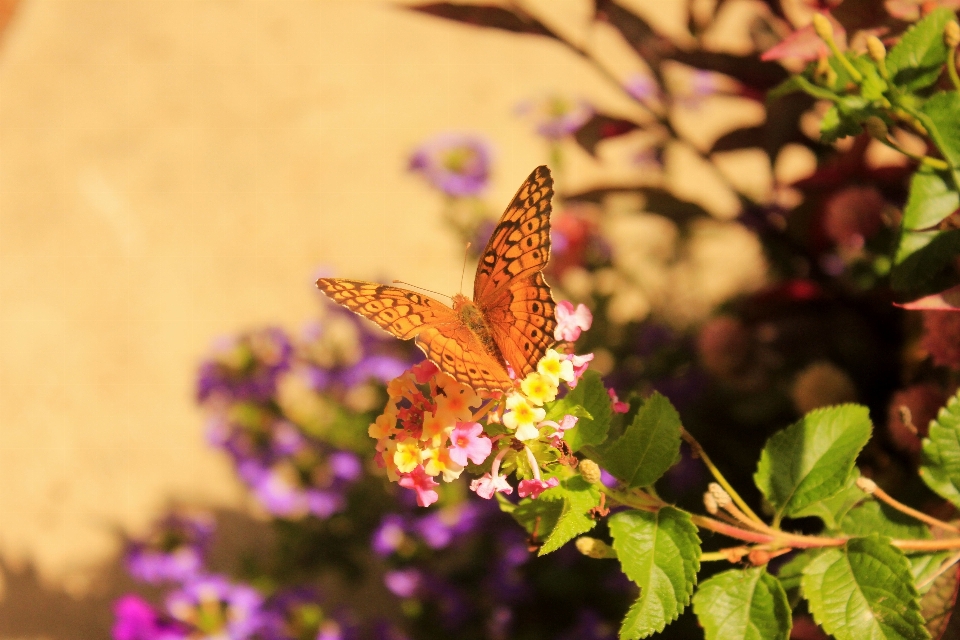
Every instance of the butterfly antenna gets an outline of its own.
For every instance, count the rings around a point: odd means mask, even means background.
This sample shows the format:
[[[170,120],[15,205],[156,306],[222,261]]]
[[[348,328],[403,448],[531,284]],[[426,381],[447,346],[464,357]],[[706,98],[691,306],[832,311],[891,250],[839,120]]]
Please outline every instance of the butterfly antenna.
[[[464,259],[462,268],[460,288],[461,295],[463,291],[463,282],[465,271],[468,254],[468,251],[472,243],[468,242],[465,247]]]
[[[437,295],[449,298],[452,300],[452,297],[446,294],[423,288],[404,281],[396,280],[391,281],[397,284],[402,284],[417,289]]]

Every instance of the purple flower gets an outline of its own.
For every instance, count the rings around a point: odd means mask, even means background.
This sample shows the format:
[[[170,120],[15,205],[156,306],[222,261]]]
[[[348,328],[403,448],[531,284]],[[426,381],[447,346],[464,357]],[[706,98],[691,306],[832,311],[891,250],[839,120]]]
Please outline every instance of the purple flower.
[[[418,519],[414,525],[414,529],[428,546],[435,550],[447,547],[459,536],[464,536],[473,531],[479,524],[482,517],[483,506],[477,502],[471,501],[448,507],[430,513]],[[490,504],[484,501],[483,505]]]
[[[422,584],[423,577],[419,570],[410,568],[399,570],[389,571],[384,574],[384,582],[387,588],[396,596],[402,598],[410,598],[416,595]]]
[[[282,461],[272,466],[265,466],[257,460],[247,460],[238,465],[238,472],[260,502],[271,514],[282,517],[298,519],[310,514],[320,518],[326,518],[341,510],[344,506],[344,498],[336,488],[322,489],[306,483],[301,473],[288,462]]]
[[[302,638],[314,638],[318,640],[345,640],[356,637],[355,630],[335,616],[331,616],[321,605],[321,596],[314,589],[301,587],[278,591],[262,606],[261,625],[257,638],[264,640],[294,640]]]
[[[387,556],[399,550],[406,540],[406,529],[404,525],[404,519],[400,516],[396,514],[387,514],[381,521],[379,527],[375,530],[371,544],[374,552],[381,556]]]
[[[446,194],[454,197],[475,196],[482,192],[487,186],[492,152],[489,144],[479,136],[460,133],[444,133],[436,136],[420,145],[410,156],[408,167],[411,171],[419,173],[434,187]]]
[[[132,542],[127,552],[126,561],[127,569],[133,577],[148,583],[155,584],[166,581],[175,581],[180,582],[194,578],[202,571],[205,557],[213,531],[213,525],[209,518],[198,516],[190,516],[171,514],[159,522],[146,540]]]
[[[280,374],[288,368],[292,349],[288,339],[281,329],[269,327],[232,338],[222,338],[214,342],[212,358],[201,364],[197,382],[197,397],[200,402],[205,402],[215,397],[236,400],[266,401],[275,393],[277,380]]]
[[[114,614],[115,618],[112,630],[112,640],[185,640],[189,634],[189,630],[177,623],[163,618],[151,605],[136,595],[129,594],[118,599],[114,605]]]
[[[167,596],[166,605],[170,614],[181,623],[191,626],[206,637],[229,638],[233,640],[247,640],[263,626],[265,619],[262,609],[263,597],[254,589],[246,585],[230,583],[224,576],[210,575],[192,581]]]
[[[338,451],[330,454],[326,459],[332,474],[335,478],[350,481],[354,481],[358,479],[362,473],[362,465],[358,456],[352,453],[344,451]]]
[[[593,107],[584,100],[572,99],[561,96],[551,96],[542,101],[522,103],[517,110],[522,114],[529,114],[535,120],[537,132],[541,135],[551,140],[558,140],[576,132],[594,115]]]
[[[653,100],[659,100],[660,96],[660,89],[658,84],[651,76],[641,73],[635,73],[628,78],[624,84],[624,87],[628,93],[640,102],[645,104]]]

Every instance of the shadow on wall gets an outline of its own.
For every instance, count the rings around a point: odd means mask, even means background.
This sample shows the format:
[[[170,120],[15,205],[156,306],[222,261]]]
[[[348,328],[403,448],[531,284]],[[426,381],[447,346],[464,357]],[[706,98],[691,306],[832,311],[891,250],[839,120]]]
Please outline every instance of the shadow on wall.
[[[53,640],[89,640],[93,638],[110,638],[113,621],[113,603],[123,594],[135,592],[153,601],[161,592],[160,588],[153,589],[133,580],[126,571],[121,558],[117,558],[99,569],[85,595],[78,597],[57,586],[46,584],[31,564],[15,566],[0,557],[0,582],[4,585],[0,608],[0,638],[43,638]],[[208,564],[213,572],[237,575],[239,568],[238,563],[272,544],[273,537],[269,523],[258,521],[234,511],[212,511],[216,521],[216,533]]]

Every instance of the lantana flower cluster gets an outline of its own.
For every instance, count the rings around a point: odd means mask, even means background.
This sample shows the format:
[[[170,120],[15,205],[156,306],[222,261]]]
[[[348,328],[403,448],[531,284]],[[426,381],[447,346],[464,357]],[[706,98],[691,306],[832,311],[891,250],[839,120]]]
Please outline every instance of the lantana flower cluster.
[[[383,412],[369,427],[368,434],[377,441],[376,462],[385,470],[389,479],[415,492],[419,506],[429,506],[439,499],[439,481],[451,482],[459,478],[467,465],[474,465],[472,471],[487,470],[471,482],[470,489],[482,498],[490,499],[497,493],[511,494],[514,489],[506,477],[514,470],[518,471],[518,496],[536,498],[544,491],[559,484],[559,480],[545,471],[560,460],[572,461],[563,438],[563,433],[577,425],[577,416],[567,415],[548,420],[546,405],[557,399],[563,385],[573,389],[594,356],[568,354],[549,348],[531,372],[506,394],[498,392],[481,394],[438,369],[432,362],[425,360],[390,382],[387,387],[388,401]],[[592,323],[592,316],[585,306],[562,302],[557,307],[555,339],[563,343],[573,342]]]

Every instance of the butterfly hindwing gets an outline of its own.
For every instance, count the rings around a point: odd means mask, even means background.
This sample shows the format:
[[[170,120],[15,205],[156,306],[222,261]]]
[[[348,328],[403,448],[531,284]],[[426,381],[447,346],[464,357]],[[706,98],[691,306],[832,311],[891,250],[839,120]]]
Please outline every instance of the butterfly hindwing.
[[[503,366],[486,353],[478,339],[471,331],[462,325],[429,327],[417,336],[416,342],[428,357],[444,371],[459,381],[475,389],[502,390],[510,388],[513,383]]]
[[[474,285],[474,300],[479,306],[487,308],[513,280],[529,276],[540,271],[546,266],[550,252],[550,227],[549,220],[553,190],[553,183],[549,170],[545,165],[534,170],[520,188],[503,215],[487,244],[479,262]]]
[[[556,327],[555,306],[550,290],[539,271],[530,276],[513,281],[498,301],[489,309],[482,308],[493,338],[506,361],[512,366],[519,379],[534,371],[538,361],[555,342],[554,331]]]

